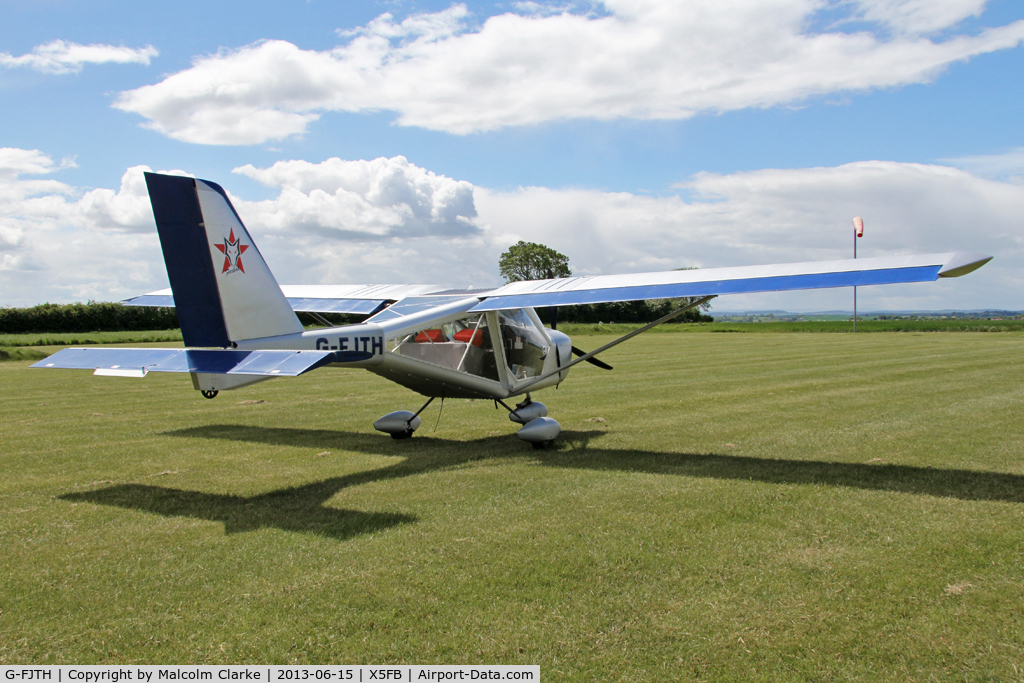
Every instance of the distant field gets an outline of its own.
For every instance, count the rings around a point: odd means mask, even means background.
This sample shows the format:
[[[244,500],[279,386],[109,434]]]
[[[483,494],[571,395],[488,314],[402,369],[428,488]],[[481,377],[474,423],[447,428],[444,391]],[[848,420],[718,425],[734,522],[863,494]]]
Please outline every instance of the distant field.
[[[25,348],[4,348],[0,347],[0,361],[35,361],[44,358],[50,354],[35,349]]]
[[[615,348],[606,357],[617,369],[578,368],[561,388],[538,394],[565,429],[556,449],[538,452],[514,438],[514,425],[488,402],[453,401],[430,407],[415,438],[398,442],[371,430],[372,420],[394,409],[419,407],[420,397],[364,372],[325,370],[202,399],[184,377],[152,374],[143,380],[92,377],[88,372],[31,370],[21,361],[0,365],[0,663],[176,662],[537,663],[545,680],[1019,680],[1024,662],[1024,337],[1018,334],[750,335],[651,335]],[[575,339],[581,348],[596,348],[606,336]]]
[[[129,331],[78,333],[46,333],[0,334],[0,361],[34,361],[39,360],[65,347],[71,346],[105,344],[131,344],[146,345],[157,343],[181,344],[182,338],[180,330],[159,330],[157,331]]]
[[[1024,320],[1011,320],[957,319],[953,320],[910,320],[906,321],[886,320],[857,320],[857,333],[886,332],[1024,332]],[[726,323],[664,324],[651,331],[663,333],[681,332],[690,333],[700,332],[779,333],[801,332],[820,333],[852,333],[853,323],[848,321],[793,321],[743,323]],[[577,334],[620,334],[639,327],[639,325],[608,324],[600,325],[586,325],[564,324],[558,328],[570,335]]]
[[[0,334],[0,347],[30,347],[83,345],[117,343],[139,343],[173,341],[182,342],[182,336],[179,329],[171,330],[99,332]]]

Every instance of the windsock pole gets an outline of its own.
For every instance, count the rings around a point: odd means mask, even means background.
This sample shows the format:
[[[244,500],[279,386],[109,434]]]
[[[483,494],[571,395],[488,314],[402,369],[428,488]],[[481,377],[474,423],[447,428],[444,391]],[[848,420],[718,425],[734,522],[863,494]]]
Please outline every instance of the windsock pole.
[[[862,218],[858,216],[853,218],[854,229],[854,259],[857,259],[857,239],[863,236],[864,223]],[[853,330],[856,334],[857,320],[857,289],[856,285],[853,287],[854,297]]]

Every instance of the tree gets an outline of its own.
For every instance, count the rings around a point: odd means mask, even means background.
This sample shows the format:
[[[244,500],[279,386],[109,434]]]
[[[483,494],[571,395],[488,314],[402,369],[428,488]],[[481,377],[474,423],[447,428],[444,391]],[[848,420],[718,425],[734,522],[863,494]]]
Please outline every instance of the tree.
[[[518,281],[566,277],[572,276],[568,264],[568,257],[550,248],[540,244],[529,242],[520,241],[502,254],[499,260],[499,272],[505,279],[506,283]]]
[[[631,301],[563,306],[559,310],[558,317],[567,322],[590,323],[602,322],[641,323],[652,322],[676,309],[697,301],[697,296],[668,299]],[[507,283],[519,281],[566,277],[572,275],[566,256],[546,246],[536,243],[520,241],[500,256],[499,270]],[[708,302],[675,318],[674,322],[713,322],[712,317],[701,312],[711,309]]]

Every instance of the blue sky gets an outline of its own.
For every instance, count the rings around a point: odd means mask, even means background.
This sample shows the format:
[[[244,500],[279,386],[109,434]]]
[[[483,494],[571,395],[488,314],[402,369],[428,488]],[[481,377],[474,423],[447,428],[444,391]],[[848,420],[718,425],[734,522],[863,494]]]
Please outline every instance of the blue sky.
[[[575,273],[592,274],[839,258],[851,255],[852,215],[864,215],[867,228],[860,256],[962,250],[995,254],[994,262],[964,279],[936,284],[860,289],[860,308],[1024,308],[1022,286],[1024,185],[1024,5],[1008,0],[712,0],[585,3],[292,2],[152,3],[0,0],[0,305],[30,305],[44,301],[116,300],[167,285],[140,175],[145,168],[194,174],[225,186],[281,283],[409,282],[483,286],[498,283],[497,255],[518,238],[544,242],[567,254]],[[848,291],[722,298],[717,309],[770,308],[813,310],[851,307]]]

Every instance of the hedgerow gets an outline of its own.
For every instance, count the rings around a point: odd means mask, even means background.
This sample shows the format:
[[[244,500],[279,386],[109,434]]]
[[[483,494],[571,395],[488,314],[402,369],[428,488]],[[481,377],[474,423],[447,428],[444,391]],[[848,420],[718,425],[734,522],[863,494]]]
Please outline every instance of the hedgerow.
[[[124,331],[175,329],[179,325],[175,310],[171,308],[128,306],[118,303],[91,301],[87,303],[61,304],[46,303],[28,308],[0,308],[0,333],[43,333],[66,332]]]

